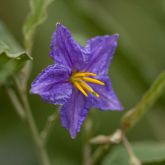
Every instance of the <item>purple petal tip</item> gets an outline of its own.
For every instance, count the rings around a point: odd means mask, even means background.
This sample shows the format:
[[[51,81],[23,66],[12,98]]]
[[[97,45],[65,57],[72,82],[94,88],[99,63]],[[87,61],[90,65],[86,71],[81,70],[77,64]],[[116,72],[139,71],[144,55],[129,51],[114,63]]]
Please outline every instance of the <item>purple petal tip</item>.
[[[57,26],[61,25],[61,23],[59,22],[57,22],[56,25]]]
[[[117,38],[119,37],[119,34],[117,33],[116,32],[113,36]]]

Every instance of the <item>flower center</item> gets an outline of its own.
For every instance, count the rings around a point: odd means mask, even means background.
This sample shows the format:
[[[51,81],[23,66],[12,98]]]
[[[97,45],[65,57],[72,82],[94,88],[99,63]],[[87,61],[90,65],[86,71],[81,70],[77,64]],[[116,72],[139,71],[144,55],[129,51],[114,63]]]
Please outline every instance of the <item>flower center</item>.
[[[70,78],[70,81],[76,89],[78,89],[83,95],[87,97],[88,96],[87,92],[90,93],[96,97],[99,97],[99,94],[94,91],[87,83],[91,83],[101,85],[105,85],[104,83],[94,78],[91,77],[96,76],[96,74],[89,72],[73,72]]]

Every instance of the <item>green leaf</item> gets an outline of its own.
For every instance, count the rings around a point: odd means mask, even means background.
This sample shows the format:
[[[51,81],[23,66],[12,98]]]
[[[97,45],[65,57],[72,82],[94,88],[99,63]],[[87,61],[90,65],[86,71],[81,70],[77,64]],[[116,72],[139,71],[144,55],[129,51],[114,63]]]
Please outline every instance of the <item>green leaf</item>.
[[[142,143],[135,143],[131,145],[135,154],[141,161],[143,165],[161,165],[161,164],[165,158],[165,143],[148,142],[144,142]],[[123,146],[118,146],[107,155],[103,160],[102,165],[129,165],[129,157],[127,153],[127,152]]]
[[[159,97],[160,95],[164,93],[165,85],[165,72],[162,72],[154,82],[150,88],[144,95],[135,107],[134,107],[130,110],[123,116],[121,124],[122,126],[125,130],[129,128],[134,126],[138,120],[140,120],[145,113],[149,110],[150,110],[151,107],[156,101]]]
[[[53,0],[31,0],[30,3],[31,7],[31,11],[27,18],[23,27],[23,32],[25,39],[25,44],[27,48],[31,47],[32,43],[33,34],[34,34],[37,27],[38,26],[42,23],[43,23],[46,18],[46,10],[49,5]]]
[[[31,59],[26,52],[22,50],[20,46],[15,40],[12,36],[7,30],[3,23],[1,21],[0,23],[0,85],[2,85],[6,81],[8,77],[12,75],[21,68],[26,61],[30,59]]]

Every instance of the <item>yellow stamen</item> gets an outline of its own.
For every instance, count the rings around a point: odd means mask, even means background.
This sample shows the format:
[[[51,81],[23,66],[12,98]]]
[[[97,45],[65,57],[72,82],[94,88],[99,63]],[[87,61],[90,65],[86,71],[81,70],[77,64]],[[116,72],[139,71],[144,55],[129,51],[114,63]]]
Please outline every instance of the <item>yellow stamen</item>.
[[[87,84],[83,81],[81,80],[79,80],[79,82],[84,89],[88,92],[92,93],[93,91],[93,89]]]
[[[99,80],[89,77],[90,76],[96,76],[96,74],[89,72],[73,72],[70,78],[70,80],[74,87],[78,89],[83,95],[87,97],[88,96],[87,92],[89,92],[90,93],[96,97],[100,97],[99,94],[94,91],[87,83],[87,82],[100,85],[104,85],[104,83]]]
[[[86,91],[91,93],[92,94],[97,97],[99,97],[99,94],[98,94],[94,91],[93,90],[88,84],[81,80],[79,81],[81,85]]]
[[[92,76],[96,76],[96,74],[89,72],[80,72],[73,74],[73,77],[76,77],[74,78],[79,77]]]
[[[98,98],[100,97],[98,93],[97,95],[97,93],[93,91],[92,94]]]
[[[96,79],[91,78],[87,77],[83,77],[82,79],[87,82],[88,82],[101,85],[106,85],[104,83]]]
[[[87,94],[78,82],[74,81],[73,83],[76,88],[81,92],[85,95],[83,96],[87,96],[85,97],[89,96]]]

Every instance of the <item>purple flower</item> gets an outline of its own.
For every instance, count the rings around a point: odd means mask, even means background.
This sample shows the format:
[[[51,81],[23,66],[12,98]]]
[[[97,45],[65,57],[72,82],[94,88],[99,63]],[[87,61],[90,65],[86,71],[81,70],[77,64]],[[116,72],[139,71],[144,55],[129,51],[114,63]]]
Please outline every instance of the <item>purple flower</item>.
[[[33,82],[31,86],[31,93],[40,95],[42,99],[52,104],[57,104],[61,105],[60,110],[60,115],[62,126],[66,128],[69,132],[72,138],[75,138],[76,134],[80,129],[80,127],[88,112],[91,107],[98,108],[102,110],[122,110],[122,107],[115,94],[112,88],[107,72],[117,45],[117,41],[118,35],[116,34],[112,35],[98,36],[88,40],[85,47],[83,47],[74,41],[70,33],[67,28],[62,25],[58,23],[55,31],[52,37],[51,44],[50,46],[51,50],[49,55],[53,60],[55,64],[49,66],[42,71]]]

